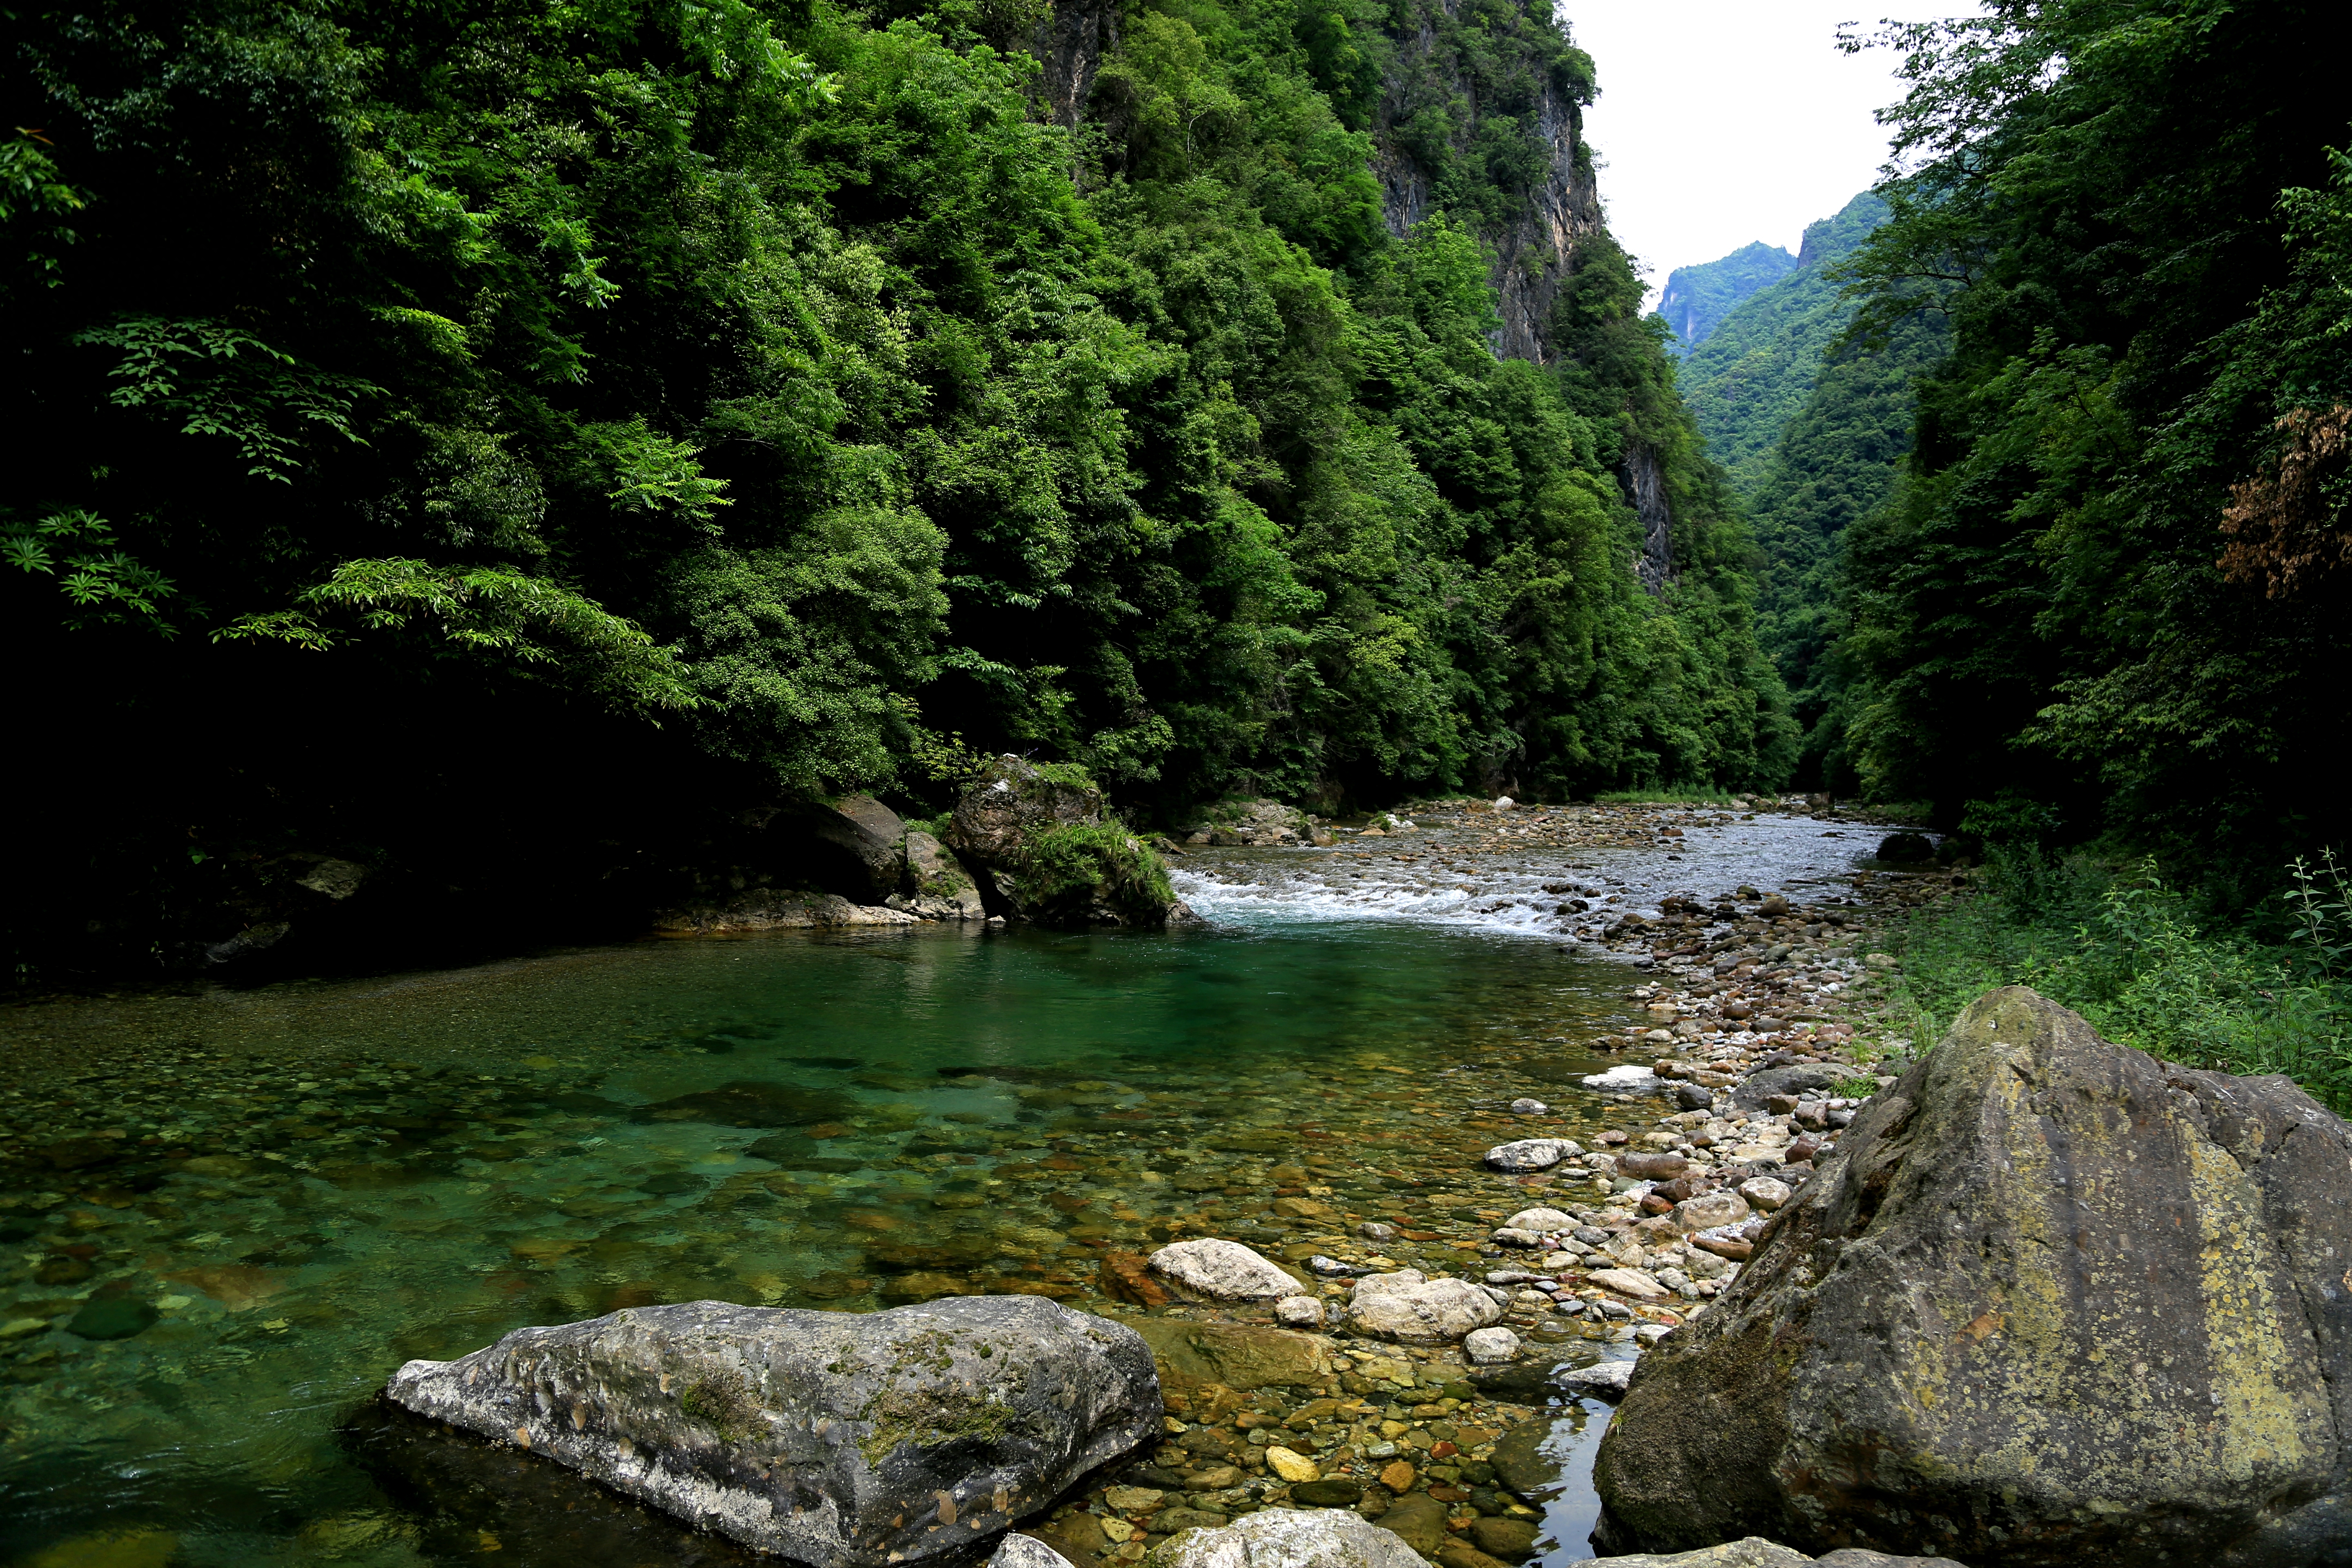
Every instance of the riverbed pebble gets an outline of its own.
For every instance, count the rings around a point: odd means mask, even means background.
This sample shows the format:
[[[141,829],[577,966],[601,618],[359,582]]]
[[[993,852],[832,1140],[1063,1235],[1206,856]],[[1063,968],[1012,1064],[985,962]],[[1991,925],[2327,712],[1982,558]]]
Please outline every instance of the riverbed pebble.
[[[1177,1284],[1213,1299],[1226,1300],[1272,1300],[1290,1295],[1297,1289],[1297,1281],[1277,1266],[1248,1247],[1217,1237],[1202,1237],[1165,1246],[1150,1255],[1150,1268]]]

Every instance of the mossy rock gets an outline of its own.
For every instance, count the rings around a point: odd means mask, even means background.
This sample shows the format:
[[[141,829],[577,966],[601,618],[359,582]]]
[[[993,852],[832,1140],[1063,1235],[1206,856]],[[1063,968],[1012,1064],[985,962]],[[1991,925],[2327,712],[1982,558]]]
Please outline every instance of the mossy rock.
[[[1684,1551],[1752,1533],[1817,1553],[1845,1543],[2020,1568],[2113,1568],[2188,1562],[2241,1568],[2326,1563],[2352,1534],[2352,1130],[2281,1076],[2243,1079],[2179,1068],[2101,1038],[2084,1019],[2021,986],[1980,997],[1932,1052],[1873,1100],[1709,1310],[1646,1353],[1597,1456],[1593,1480],[1607,1510],[1595,1541],[1615,1552]]]

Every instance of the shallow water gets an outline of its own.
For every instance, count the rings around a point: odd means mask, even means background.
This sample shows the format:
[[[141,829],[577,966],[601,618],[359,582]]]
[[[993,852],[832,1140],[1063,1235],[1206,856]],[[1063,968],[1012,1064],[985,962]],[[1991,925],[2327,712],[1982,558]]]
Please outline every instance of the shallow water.
[[[1313,927],[1174,938],[916,931],[636,947],[383,983],[113,1004],[113,1058],[20,1080],[7,1096],[9,1283],[0,1496],[0,1562],[100,1529],[170,1531],[187,1563],[317,1560],[320,1520],[363,1539],[384,1505],[332,1443],[334,1419],[405,1357],[459,1354],[520,1324],[580,1318],[634,1302],[704,1297],[856,1310],[963,1288],[1081,1295],[1099,1240],[1144,1244],[1277,1163],[1344,1143],[1350,1169],[1380,1160],[1360,1139],[1415,1121],[1412,1080],[1613,1014],[1618,971],[1473,932]],[[1263,1222],[1223,1228],[1277,1249],[1291,1239]],[[392,1521],[383,1562],[418,1561]],[[69,1330],[137,1327],[127,1338],[87,1339]]]
[[[1412,1205],[1470,1203],[1477,1152],[1507,1131],[1507,1071],[1539,1058],[1558,1080],[1609,1065],[1570,1043],[1622,1019],[1623,968],[1565,951],[1516,910],[1516,879],[1563,874],[1560,853],[1485,861],[1459,907],[1400,909],[1390,889],[1361,889],[1371,852],[1236,851],[1192,858],[1183,884],[1220,929],[1184,937],[921,928],[627,946],[385,980],[51,1004],[0,1018],[11,1080],[0,1101],[0,1563],[49,1567],[481,1561],[482,1546],[424,1533],[346,1454],[336,1429],[403,1359],[461,1354],[519,1325],[579,1319],[643,1301],[702,1299],[862,1310],[951,1292],[1015,1290],[1085,1301],[1101,1250],[1212,1231],[1292,1258],[1314,1252],[1331,1222],[1258,1216],[1273,1187],[1312,1182],[1349,1210],[1409,1220]],[[1832,873],[1864,843],[1791,820],[1751,843],[1667,863],[1655,848],[1577,852],[1572,862],[1629,891]],[[1562,1561],[1579,1557],[1594,1422],[1559,1437],[1568,1489],[1553,1506]],[[1574,1137],[1622,1111],[1578,1091],[1563,1130]],[[1467,1260],[1402,1241],[1390,1256],[1444,1268]],[[1447,850],[1441,832],[1379,854]]]

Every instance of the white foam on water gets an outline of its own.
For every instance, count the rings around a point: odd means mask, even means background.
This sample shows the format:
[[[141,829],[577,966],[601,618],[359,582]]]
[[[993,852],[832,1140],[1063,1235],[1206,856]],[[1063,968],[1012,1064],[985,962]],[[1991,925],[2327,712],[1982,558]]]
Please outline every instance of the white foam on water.
[[[1543,893],[1533,878],[1505,878],[1501,885],[1427,887],[1397,880],[1365,880],[1339,887],[1307,870],[1259,863],[1212,870],[1171,869],[1171,883],[1189,905],[1213,921],[1244,927],[1306,922],[1326,923],[1378,921],[1444,926],[1558,941],[1570,922],[1554,913],[1561,896]],[[1526,881],[1524,889],[1507,885],[1511,881]]]

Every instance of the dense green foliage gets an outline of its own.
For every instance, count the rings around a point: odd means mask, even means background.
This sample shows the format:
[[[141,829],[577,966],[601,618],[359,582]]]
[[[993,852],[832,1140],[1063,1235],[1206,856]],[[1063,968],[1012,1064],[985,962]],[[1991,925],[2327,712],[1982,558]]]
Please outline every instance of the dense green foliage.
[[[1759,637],[1790,690],[1792,713],[1806,733],[1796,782],[1849,795],[1859,783],[1847,746],[1850,699],[1837,651],[1847,620],[1842,587],[1847,531],[1893,500],[1911,443],[1916,378],[1941,360],[1947,343],[1943,320],[1934,312],[1921,311],[1889,321],[1875,342],[1837,342],[1824,354],[1814,384],[1781,433],[1748,497],[1752,524],[1764,560],[1759,574]]]
[[[1677,268],[1670,274],[1656,313],[1666,323],[1672,335],[1667,340],[1670,352],[1683,357],[1706,340],[1735,309],[1763,289],[1783,279],[1800,264],[1786,250],[1757,241],[1712,262]]]
[[[1330,12],[1279,0],[1171,0],[1130,8],[1075,132],[1053,121],[1024,42],[1040,12],[946,4],[894,14],[720,0],[200,0],[168,11],[39,11],[7,46],[8,85],[45,122],[5,164],[12,481],[0,518],[24,744],[49,759],[46,885],[140,906],[138,942],[209,898],[235,905],[233,868],[299,847],[463,884],[493,852],[509,875],[603,882],[729,849],[758,802],[866,786],[936,809],[964,758],[1007,749],[1076,762],[1147,816],[1233,791],[1370,800],[1464,784],[1551,795],[1623,784],[1753,784],[1786,769],[1791,733],[1750,627],[1743,538],[1698,455],[1630,268],[1602,236],[1574,258],[1542,366],[1491,353],[1496,300],[1482,237],[1519,219],[1551,167],[1538,112],[1590,98],[1593,68],[1554,25],[1514,0]],[[1635,452],[1662,465],[1675,508],[1675,581],[1652,595],[1628,568],[1643,537],[1616,475]],[[1422,169],[1441,210],[1398,236],[1369,168],[1376,136]]]
[[[1706,341],[1685,357],[1677,377],[1711,458],[1723,466],[1738,489],[1751,496],[1761,482],[1781,433],[1804,405],[1822,370],[1823,354],[1842,334],[1854,309],[1834,270],[1835,264],[1863,244],[1888,211],[1879,197],[1864,192],[1834,216],[1807,226],[1797,263],[1781,277],[1751,294],[1727,313]]]
[[[1917,1040],[1932,1044],[1960,1012],[1989,988],[2021,983],[2083,1014],[2106,1037],[2173,1061],[2237,1073],[2285,1073],[2341,1114],[2352,1110],[2352,894],[2338,867],[2297,868],[2284,930],[2267,942],[2229,930],[2203,930],[2189,899],[2161,880],[2148,861],[2120,865],[2084,854],[2053,857],[2026,843],[1994,853],[1980,889],[1960,902],[1912,916],[1898,937],[1905,967],[1894,1001]]]
[[[1120,826],[1114,824],[1065,825],[1040,834],[1029,847],[1029,861],[1020,875],[1024,895],[1038,910],[1083,912],[1090,906],[1120,910],[1129,918],[1147,922],[1172,903],[1176,898],[1162,860]]]
[[[1897,29],[1913,89],[1895,113],[1899,153],[1916,172],[1884,189],[1894,213],[1857,259],[1869,328],[1931,310],[1948,319],[1950,354],[1920,385],[1916,451],[1897,497],[1848,535],[1845,739],[1864,784],[1886,797],[1932,799],[1944,813],[2006,788],[2042,803],[2074,838],[2111,832],[2166,853],[2210,889],[2235,875],[2247,897],[2269,889],[2278,863],[2336,831],[2335,765],[2347,677],[2347,501],[2343,408],[2352,402],[2352,163],[2328,149],[2347,138],[2329,8],[2295,3],[2246,8],[2208,0],[2002,1],[1979,18]]]

